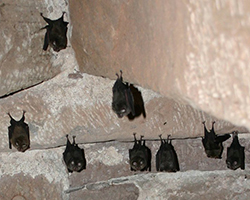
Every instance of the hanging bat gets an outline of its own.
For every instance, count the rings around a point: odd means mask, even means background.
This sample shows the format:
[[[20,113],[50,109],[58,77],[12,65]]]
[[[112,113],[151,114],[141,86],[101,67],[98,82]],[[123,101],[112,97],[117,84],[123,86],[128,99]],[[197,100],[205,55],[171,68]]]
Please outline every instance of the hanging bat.
[[[238,169],[239,167],[244,170],[245,168],[245,158],[244,147],[240,145],[238,138],[238,132],[234,131],[233,134],[233,140],[230,146],[230,147],[227,148],[227,156],[226,163],[228,168],[234,170]]]
[[[112,108],[119,118],[123,118],[121,117],[126,116],[130,113],[134,116],[135,114],[134,105],[134,101],[133,96],[130,90],[128,83],[126,84],[123,83],[122,72],[120,69],[120,78],[118,74],[116,74],[118,78],[117,79],[112,89],[113,93]]]
[[[223,145],[222,143],[228,139],[229,137],[230,139],[230,134],[220,135],[222,136],[217,136],[214,131],[214,126],[215,122],[212,122],[212,128],[209,133],[205,125],[205,121],[203,122],[204,126],[204,131],[205,137],[202,138],[202,142],[206,153],[208,158],[214,158],[221,159],[221,157],[223,150]]]
[[[67,28],[68,22],[63,21],[63,17],[65,13],[64,11],[60,19],[54,20],[49,19],[43,16],[43,15],[41,12],[40,14],[43,18],[48,24],[48,25],[40,29],[45,29],[47,30],[45,35],[43,49],[44,50],[46,51],[49,45],[51,45],[54,51],[58,52],[61,50],[66,48],[67,44],[67,35],[66,37],[67,32]]]
[[[30,148],[30,144],[29,129],[29,125],[24,122],[25,120],[25,111],[23,111],[23,115],[21,119],[18,121],[17,121],[14,119],[12,117],[9,112],[8,114],[11,120],[10,121],[11,126],[8,127],[9,143],[9,148],[12,149],[12,144],[18,151],[22,152],[26,152],[25,151]]]
[[[171,139],[169,143],[169,139],[170,135],[168,135],[167,141],[163,140],[160,134],[159,136],[161,141],[161,145],[156,155],[156,170],[159,171],[176,172],[180,170],[179,167],[178,158],[175,150],[172,144],[171,143]]]
[[[142,141],[143,136],[140,137],[142,138],[138,141],[136,138],[135,133],[134,134],[134,145],[132,149],[129,149],[129,160],[131,171],[144,171],[148,170],[151,171],[151,150],[145,145],[145,141],[146,140]]]
[[[73,171],[80,172],[84,169],[86,169],[86,161],[85,156],[84,149],[79,148],[77,144],[75,142],[75,137],[77,136],[73,136],[73,143],[71,144],[69,140],[68,135],[66,135],[67,141],[66,148],[63,154],[63,158],[68,170],[68,172],[72,173]]]

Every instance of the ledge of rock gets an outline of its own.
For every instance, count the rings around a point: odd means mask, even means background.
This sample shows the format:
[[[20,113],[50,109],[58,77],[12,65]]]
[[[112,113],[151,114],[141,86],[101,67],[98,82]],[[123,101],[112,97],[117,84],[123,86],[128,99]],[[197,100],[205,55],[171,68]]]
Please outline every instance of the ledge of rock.
[[[62,15],[62,11],[69,11],[65,1],[63,4],[61,0],[45,1],[42,0],[29,2],[27,7],[27,1],[5,0],[0,2],[0,27],[1,25],[0,38],[0,97],[10,94],[35,85],[42,82],[50,79],[58,74],[67,67],[68,55],[73,53],[71,47],[58,53],[53,52],[50,48],[46,52],[42,50],[44,38],[46,30],[39,30],[47,24],[40,15],[41,11],[47,18],[56,19]],[[68,35],[70,37],[70,29]],[[67,13],[65,16],[69,16]]]
[[[250,33],[249,17],[250,2],[243,0],[235,1],[213,1],[203,2],[166,0],[154,1],[135,0],[127,1],[122,0],[105,2],[100,0],[95,2],[85,0],[81,1],[70,1],[69,7],[71,22],[73,27],[72,38],[72,46],[75,51],[80,70],[93,75],[104,76],[115,80],[115,73],[122,69],[124,73],[124,80],[154,90],[164,95],[186,103],[222,119],[230,121],[235,124],[250,128],[250,83],[249,79],[250,41],[249,37]]]

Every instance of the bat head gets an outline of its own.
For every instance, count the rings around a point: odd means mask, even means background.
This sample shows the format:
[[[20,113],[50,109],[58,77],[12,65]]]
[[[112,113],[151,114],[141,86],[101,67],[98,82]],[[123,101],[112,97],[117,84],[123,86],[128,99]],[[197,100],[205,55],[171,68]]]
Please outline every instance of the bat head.
[[[216,143],[217,147],[216,149],[215,145],[213,149],[205,149],[205,154],[206,152],[207,157],[212,158],[216,158],[220,159],[221,157],[221,153],[222,155],[223,148],[222,144],[217,144]]]
[[[85,170],[85,161],[82,159],[73,158],[69,163],[67,167],[69,170],[70,171],[74,171],[79,172],[83,170],[84,168]]]
[[[26,152],[25,151],[30,148],[30,143],[27,137],[19,136],[21,137],[15,138],[15,140],[13,141],[13,145],[18,151],[22,152]]]
[[[49,42],[54,51],[59,52],[61,50],[66,48],[67,46],[67,36],[66,38],[67,27],[63,27],[60,29],[59,30],[57,26],[54,26],[51,32],[54,34],[50,34],[50,40]]]
[[[116,113],[119,118],[121,118],[127,115],[131,112],[131,109],[127,106],[126,102],[121,102],[117,103],[112,103],[112,108],[115,113]]]
[[[227,167],[230,169],[235,170],[239,168],[240,166],[241,168],[241,163],[239,159],[239,157],[233,156],[229,158],[226,160]]]
[[[130,165],[133,170],[138,171],[143,170],[147,165],[147,161],[145,157],[146,156],[138,156],[134,157],[134,158],[130,160]]]

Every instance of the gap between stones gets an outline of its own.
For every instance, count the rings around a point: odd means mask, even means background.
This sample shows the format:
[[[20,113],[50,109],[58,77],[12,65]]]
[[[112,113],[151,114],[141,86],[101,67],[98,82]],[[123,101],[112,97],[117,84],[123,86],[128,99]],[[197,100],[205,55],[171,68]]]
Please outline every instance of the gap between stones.
[[[113,142],[124,143],[132,143],[135,141],[133,140],[119,140],[114,139],[110,140],[107,140],[91,142],[83,142],[77,143],[78,145],[97,144],[105,144]],[[198,139],[204,137],[202,136],[197,136],[195,137],[191,137],[175,138],[170,138],[170,140],[189,140],[189,139],[193,140]],[[62,147],[65,147],[66,145],[66,144],[64,145],[59,145],[51,147],[44,148],[44,149],[42,148],[32,149],[30,150],[47,150],[54,149]],[[160,139],[144,139],[142,140],[149,141],[160,141]],[[250,132],[238,132],[238,134],[249,134]],[[229,133],[216,134],[219,135],[230,134],[233,132],[229,132]]]

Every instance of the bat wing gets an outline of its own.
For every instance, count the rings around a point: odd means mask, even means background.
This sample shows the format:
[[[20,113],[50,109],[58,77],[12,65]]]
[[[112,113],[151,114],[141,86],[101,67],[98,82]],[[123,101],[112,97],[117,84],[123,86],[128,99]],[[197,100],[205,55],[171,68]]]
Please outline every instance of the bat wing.
[[[160,163],[159,165],[160,161],[160,151],[159,149],[156,155],[156,170],[159,171],[160,169],[159,170]]]
[[[148,167],[149,171],[151,171],[151,160],[152,156],[151,151],[147,146],[146,148],[147,153],[147,157]]]
[[[224,134],[226,135],[217,136],[215,139],[216,144],[217,143],[221,143],[225,141],[231,137],[230,134]]]
[[[45,34],[44,41],[43,50],[46,51],[48,47],[49,43],[48,32],[48,28]]]
[[[84,162],[83,167],[83,169],[86,169],[86,162],[84,149],[81,149]]]
[[[12,128],[10,125],[8,128],[9,142],[9,149],[12,149],[11,140],[12,136],[12,131],[13,133]]]
[[[134,99],[131,91],[129,87],[125,92],[126,94],[126,99],[127,103],[131,110],[132,115],[135,116],[134,101]]]
[[[240,155],[241,165],[241,169],[243,169],[244,171],[245,167],[245,155],[244,150],[245,148],[244,147],[240,147]]]

